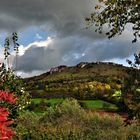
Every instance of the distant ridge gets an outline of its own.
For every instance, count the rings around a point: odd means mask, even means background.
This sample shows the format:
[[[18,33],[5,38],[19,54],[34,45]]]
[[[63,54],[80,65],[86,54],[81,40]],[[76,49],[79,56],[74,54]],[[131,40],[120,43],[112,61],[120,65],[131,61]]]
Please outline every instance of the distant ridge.
[[[113,63],[111,62],[81,62],[75,66],[68,66],[62,65],[52,68],[47,72],[38,76],[36,76],[28,78],[23,79],[26,84],[27,91],[31,94],[32,97],[43,98],[52,98],[67,97],[72,96],[73,98],[73,90],[76,86],[83,85],[90,82],[97,82],[105,84],[115,84],[113,85],[120,84],[124,84],[124,80],[125,78],[129,78],[134,72],[139,71],[139,70],[131,68],[132,67],[126,67],[122,65]]]
[[[108,65],[123,67],[130,69],[133,69],[131,67],[127,67],[122,65],[123,64],[118,64],[111,62],[102,62],[99,61],[95,62],[81,62],[74,66],[58,65],[60,66],[53,67],[48,71],[45,73],[41,74],[37,76],[33,76],[28,78],[24,78],[24,79],[28,79],[36,77],[39,77],[43,75],[47,75],[59,72],[63,71],[64,69],[73,68],[71,67],[76,68],[82,68],[87,67],[85,68],[90,67],[92,67],[94,65],[100,65],[104,64]]]

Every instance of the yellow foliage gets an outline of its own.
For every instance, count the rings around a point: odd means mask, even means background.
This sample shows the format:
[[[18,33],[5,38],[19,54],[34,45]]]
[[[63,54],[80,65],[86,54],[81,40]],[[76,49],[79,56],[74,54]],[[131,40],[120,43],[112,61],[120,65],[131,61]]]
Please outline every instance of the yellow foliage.
[[[106,90],[110,90],[111,88],[109,84],[106,84],[105,87]]]
[[[73,89],[73,91],[82,91],[89,90],[94,92],[95,91],[101,91],[110,90],[111,88],[112,87],[108,84],[103,83],[95,81],[90,82],[84,83],[83,83],[75,86]]]

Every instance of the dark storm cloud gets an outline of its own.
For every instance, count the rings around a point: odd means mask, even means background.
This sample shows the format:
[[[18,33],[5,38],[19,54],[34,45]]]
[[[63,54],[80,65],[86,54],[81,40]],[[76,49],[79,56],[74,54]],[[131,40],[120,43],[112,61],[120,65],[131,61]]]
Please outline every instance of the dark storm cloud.
[[[136,43],[133,48],[131,42],[132,39],[130,35],[131,31],[128,31],[119,38],[108,41],[104,35],[104,34],[100,35],[94,32],[94,27],[91,29],[85,29],[85,23],[84,18],[89,16],[95,5],[95,0],[2,0],[0,6],[0,31],[12,32],[15,31],[21,32],[22,30],[31,26],[35,26],[39,27],[43,29],[51,35],[54,33],[55,37],[52,42],[47,46],[38,47],[34,45],[25,51],[24,55],[19,56],[18,70],[22,71],[29,72],[36,70],[46,70],[52,67],[57,66],[61,64],[74,65],[82,61],[98,61],[107,60],[115,58],[125,58],[140,50],[138,49],[139,43]]]
[[[140,51],[140,49],[137,44],[133,45],[129,43],[119,40],[110,41],[105,39],[101,41],[98,41],[94,42],[91,40],[84,40],[82,37],[81,39],[73,37],[70,37],[66,38],[62,38],[58,39],[58,38],[53,39],[51,43],[44,47],[32,46],[25,51],[24,55],[18,57],[18,70],[21,71],[27,72],[31,72],[35,70],[40,71],[47,71],[51,68],[60,65],[75,65],[80,62],[83,61],[100,61],[109,60],[114,58],[118,58],[123,59],[130,56],[130,55]]]
[[[70,0],[72,1],[66,0],[17,0],[4,0],[1,2],[0,9],[0,27],[3,31],[3,29],[11,31],[17,30],[17,31],[23,28],[34,25],[45,25],[46,30],[48,29],[52,30],[61,36],[66,36],[75,34],[77,32],[81,32],[82,30],[85,26],[83,23],[86,16],[88,16],[94,6],[94,1],[92,2],[89,0]]]

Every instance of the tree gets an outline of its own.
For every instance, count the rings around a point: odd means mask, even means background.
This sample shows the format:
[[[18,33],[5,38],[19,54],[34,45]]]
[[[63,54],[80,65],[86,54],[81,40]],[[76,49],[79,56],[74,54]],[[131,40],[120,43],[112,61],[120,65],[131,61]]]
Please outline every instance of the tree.
[[[13,50],[16,52],[16,57],[18,53],[18,48],[19,44],[17,42],[18,38],[16,33],[13,33],[11,38],[7,38],[5,39],[4,50],[4,54],[6,63],[0,63],[0,140],[9,139],[11,139],[14,134],[15,136],[15,132],[11,128],[16,126],[16,123],[13,123],[16,118],[20,115],[21,110],[27,106],[29,102],[28,101],[29,95],[28,93],[24,91],[23,82],[21,78],[14,73],[14,70],[11,69],[9,64],[10,54]],[[17,60],[17,57],[16,58]]]
[[[140,0],[98,0],[99,2],[99,4],[95,6],[95,12],[91,13],[89,17],[85,19],[87,22],[89,26],[95,25],[97,28],[94,30],[97,32],[102,33],[102,30],[104,25],[107,26],[109,31],[107,32],[106,33],[109,39],[117,35],[121,35],[124,30],[125,29],[127,24],[132,24],[132,27],[134,38],[132,42],[133,43],[137,41],[138,37],[140,37]]]
[[[117,35],[121,35],[126,28],[127,25],[130,24],[132,25],[132,29],[134,38],[131,43],[135,43],[140,35],[140,0],[98,0],[99,4],[98,3],[95,7],[95,12],[91,13],[89,17],[85,19],[89,27],[92,26],[96,26],[95,32],[103,33],[102,32],[102,31],[104,27],[108,28],[108,30],[106,34],[110,40],[112,38]],[[138,81],[140,77],[140,73],[136,72],[135,72],[134,76],[130,74],[130,78],[125,80],[127,82],[126,83],[123,90],[122,88],[122,96],[124,99],[124,101],[127,100],[125,103],[129,111],[128,112],[130,119],[137,118],[140,120],[140,107],[139,103],[140,95],[137,90],[138,89],[140,88],[140,82]],[[127,60],[128,64],[130,64],[134,69],[132,70],[138,69],[140,64],[140,53],[134,55],[135,57],[134,62]],[[127,98],[128,100],[129,98],[129,104],[131,101],[131,107],[129,106]],[[129,97],[124,97],[127,96]],[[133,103],[133,108],[132,106]]]
[[[18,99],[15,106],[15,104],[9,104],[9,105],[2,103],[4,104],[0,104],[0,106],[7,107],[9,108],[10,115],[8,116],[12,119],[15,119],[19,114],[19,112],[25,108],[28,105],[29,101],[29,96],[28,92],[25,92],[25,85],[20,77],[15,74],[15,72],[16,66],[14,70],[10,68],[9,62],[11,54],[9,54],[13,51],[15,51],[16,57],[15,64],[17,67],[17,60],[18,50],[19,44],[17,43],[18,39],[18,37],[17,33],[13,33],[12,36],[5,39],[4,48],[4,54],[6,63],[0,63],[0,90],[5,91],[7,91],[9,93],[14,93],[14,94]]]
[[[130,72],[129,77],[125,78],[124,85],[125,85],[122,92],[124,94],[122,94],[124,101],[125,105],[127,106],[128,118],[126,119],[126,123],[129,123],[129,120],[131,120],[135,118],[140,120],[140,70],[139,72],[140,68],[140,53],[138,54],[134,54],[134,61],[127,60],[128,64],[132,67],[134,68],[129,71]]]

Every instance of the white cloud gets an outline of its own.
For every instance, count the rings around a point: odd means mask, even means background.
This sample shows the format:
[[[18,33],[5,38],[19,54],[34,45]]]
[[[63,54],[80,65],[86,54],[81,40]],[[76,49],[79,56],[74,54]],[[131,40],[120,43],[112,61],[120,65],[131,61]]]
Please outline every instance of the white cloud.
[[[43,47],[47,48],[48,46],[53,40],[51,37],[48,37],[46,40],[42,41],[36,41],[32,43],[30,43],[30,44],[26,46],[22,45],[19,46],[19,56],[20,56],[24,55],[27,50],[34,46],[37,47]]]
[[[47,40],[43,41],[36,41],[30,44],[26,47],[26,50],[33,46],[42,47],[42,46],[46,47],[51,43],[53,39],[50,37],[48,37]]]

